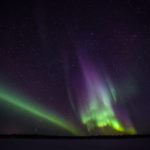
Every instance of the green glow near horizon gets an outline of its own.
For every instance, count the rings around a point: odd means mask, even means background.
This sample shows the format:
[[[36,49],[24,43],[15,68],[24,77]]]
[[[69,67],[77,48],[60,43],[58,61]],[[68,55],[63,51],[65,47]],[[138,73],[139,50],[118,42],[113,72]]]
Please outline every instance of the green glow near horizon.
[[[112,131],[108,132],[107,130],[109,130],[106,128],[105,130],[105,127],[110,127],[111,128],[115,131],[116,131],[121,134],[129,134],[133,135],[137,133],[136,132],[135,130],[131,125],[130,127],[126,127],[123,125],[121,123],[117,118],[113,110],[109,108],[104,108],[106,107],[101,108],[98,104],[96,100],[91,100],[91,101],[88,107],[84,109],[83,110],[81,113],[81,119],[82,123],[86,125],[89,132],[91,131],[97,127],[101,129],[103,128],[104,134],[111,134]]]
[[[90,121],[91,122],[93,121],[94,126],[96,126],[100,128],[103,127],[108,126],[106,125],[110,126],[116,130],[120,131],[124,131],[123,127],[122,126],[115,117],[115,115],[112,109],[100,108],[96,100],[92,100],[88,108],[84,109],[84,111],[80,114],[82,114],[81,117],[83,123],[87,125],[89,131],[90,130],[92,129]]]
[[[35,116],[39,117],[46,120],[47,121],[56,125],[68,131],[74,135],[79,135],[77,136],[83,135],[82,131],[76,127],[71,123],[67,121],[61,117],[50,111],[45,109],[38,105],[33,103],[33,101],[30,101],[23,97],[24,96],[19,96],[14,93],[7,91],[9,90],[5,90],[2,88],[0,88],[0,103],[4,102],[7,103],[11,104],[14,107],[23,111],[23,113],[28,113]]]

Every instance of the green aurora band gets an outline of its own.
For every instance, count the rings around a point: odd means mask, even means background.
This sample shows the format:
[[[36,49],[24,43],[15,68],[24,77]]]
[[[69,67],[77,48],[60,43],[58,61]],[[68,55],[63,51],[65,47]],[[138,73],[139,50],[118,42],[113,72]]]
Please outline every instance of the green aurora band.
[[[43,108],[37,104],[36,104],[32,101],[28,99],[28,100],[24,97],[19,95],[19,96],[14,93],[11,92],[0,87],[0,103],[8,103],[12,106],[16,108],[18,108],[24,112],[22,113],[28,113],[41,118],[62,128],[74,135],[80,136],[84,135],[84,133],[74,125],[71,123],[67,121],[61,117],[50,111]]]

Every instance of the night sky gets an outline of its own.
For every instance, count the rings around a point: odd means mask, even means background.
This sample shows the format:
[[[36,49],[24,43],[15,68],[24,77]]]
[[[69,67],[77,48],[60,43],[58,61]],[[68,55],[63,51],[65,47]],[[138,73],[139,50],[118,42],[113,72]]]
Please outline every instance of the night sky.
[[[150,86],[150,74],[149,70],[150,66],[149,56],[150,44],[150,5],[147,1],[126,0],[122,1],[106,0],[103,1],[93,0],[80,1],[82,0],[42,1],[37,0],[25,2],[6,2],[0,4],[0,102],[0,134],[35,134],[58,135],[78,135],[82,135],[121,134],[130,134],[128,128],[132,127],[137,134],[150,134],[150,96],[149,92]],[[126,128],[112,124],[119,118],[127,121],[122,121],[122,125],[130,120]],[[100,117],[104,109],[109,112],[107,117],[102,117],[99,125],[99,117],[93,117],[97,112]],[[98,103],[96,108],[91,108],[92,103],[94,106]],[[116,101],[111,100],[116,98]]]

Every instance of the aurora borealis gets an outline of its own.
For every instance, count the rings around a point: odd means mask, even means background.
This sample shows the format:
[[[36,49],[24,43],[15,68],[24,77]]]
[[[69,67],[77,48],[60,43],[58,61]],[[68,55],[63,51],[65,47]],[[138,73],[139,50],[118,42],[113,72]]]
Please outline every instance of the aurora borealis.
[[[85,88],[83,91],[85,90],[86,94],[81,93],[81,96],[79,91],[77,91],[77,95],[79,96],[78,102],[79,100],[79,111],[82,124],[87,126],[87,130],[91,133],[91,131],[95,128],[99,128],[99,129],[96,134],[108,135],[115,134],[115,133],[110,130],[106,129],[105,128],[105,127],[109,127],[113,129],[113,131],[116,131],[121,132],[117,134],[136,134],[136,131],[132,125],[131,127],[131,123],[127,122],[127,124],[130,126],[126,127],[124,126],[117,117],[117,116],[114,109],[113,108],[113,104],[115,105],[117,102],[116,90],[115,89],[111,83],[107,78],[105,79],[98,75],[94,69],[94,67],[86,58],[82,57],[79,58],[81,65],[81,67],[85,81],[85,86],[81,86]],[[23,110],[22,111],[22,113],[28,113],[32,115],[34,115],[41,118],[62,128],[70,132],[74,135],[81,136],[85,135],[84,131],[82,131],[74,125],[60,117],[54,113],[45,109],[42,107],[38,105],[33,103],[33,100],[27,100],[27,98],[19,96],[17,96],[17,94],[11,92],[3,89],[4,88],[0,88],[1,94],[0,92],[0,97],[1,103],[5,102],[9,104],[10,104],[17,109]],[[129,117],[128,120],[126,121],[129,121]],[[99,130],[102,129],[102,131]]]
[[[130,126],[126,127],[121,123],[117,117],[113,108],[113,104],[115,105],[117,102],[116,90],[115,89],[109,80],[104,75],[99,76],[91,62],[87,60],[83,57],[80,57],[81,66],[83,73],[83,77],[85,80],[85,86],[84,84],[85,89],[85,93],[81,93],[81,95],[79,95],[80,104],[79,104],[82,123],[86,125],[88,130],[89,131],[97,127],[100,128],[104,128],[108,126],[114,130],[121,132],[125,134],[136,134],[134,127]],[[107,132],[108,128],[102,130],[104,132],[99,134],[112,134],[111,131]],[[126,123],[129,124],[129,123],[130,122]],[[81,102],[84,101],[86,102]]]
[[[115,135],[127,135],[150,134],[150,108],[150,96],[149,92],[150,78],[149,70],[150,66],[149,49],[150,33],[149,8],[145,1],[139,2],[129,0],[116,2],[112,0],[99,1],[95,0],[91,1],[69,0],[59,2],[55,1],[32,1],[26,2],[18,2],[18,6],[13,2],[1,4],[0,14],[1,18],[0,27],[0,126],[0,134],[25,134],[59,136],[80,136]]]

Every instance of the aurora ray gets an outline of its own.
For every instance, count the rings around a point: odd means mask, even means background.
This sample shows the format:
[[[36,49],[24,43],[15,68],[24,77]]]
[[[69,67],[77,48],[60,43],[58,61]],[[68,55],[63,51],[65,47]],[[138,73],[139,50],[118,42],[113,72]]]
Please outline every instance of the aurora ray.
[[[0,87],[0,103],[3,103],[12,104],[10,105],[22,111],[22,113],[28,113],[41,118],[44,119],[50,123],[52,123],[60,127],[73,134],[74,135],[79,135],[77,136],[83,135],[83,132],[74,125],[68,121],[66,121],[63,117],[56,115],[56,113],[50,111],[45,109],[37,104],[33,103],[35,102],[30,100],[24,97],[19,95],[19,96],[15,93],[13,93],[9,91],[4,89],[5,88]]]
[[[136,131],[133,126],[128,116],[124,112],[125,116],[125,117],[120,114],[117,114],[113,106],[117,106],[117,96],[115,88],[110,80],[104,73],[102,74],[96,72],[96,68],[94,68],[94,66],[87,58],[79,56],[79,61],[80,61],[83,78],[83,85],[81,80],[80,85],[81,88],[82,86],[82,90],[81,91],[78,87],[77,92],[77,98],[79,99],[78,104],[80,116],[82,122],[87,128],[90,133],[96,132],[96,134],[105,134],[103,135],[110,134],[136,134]]]

